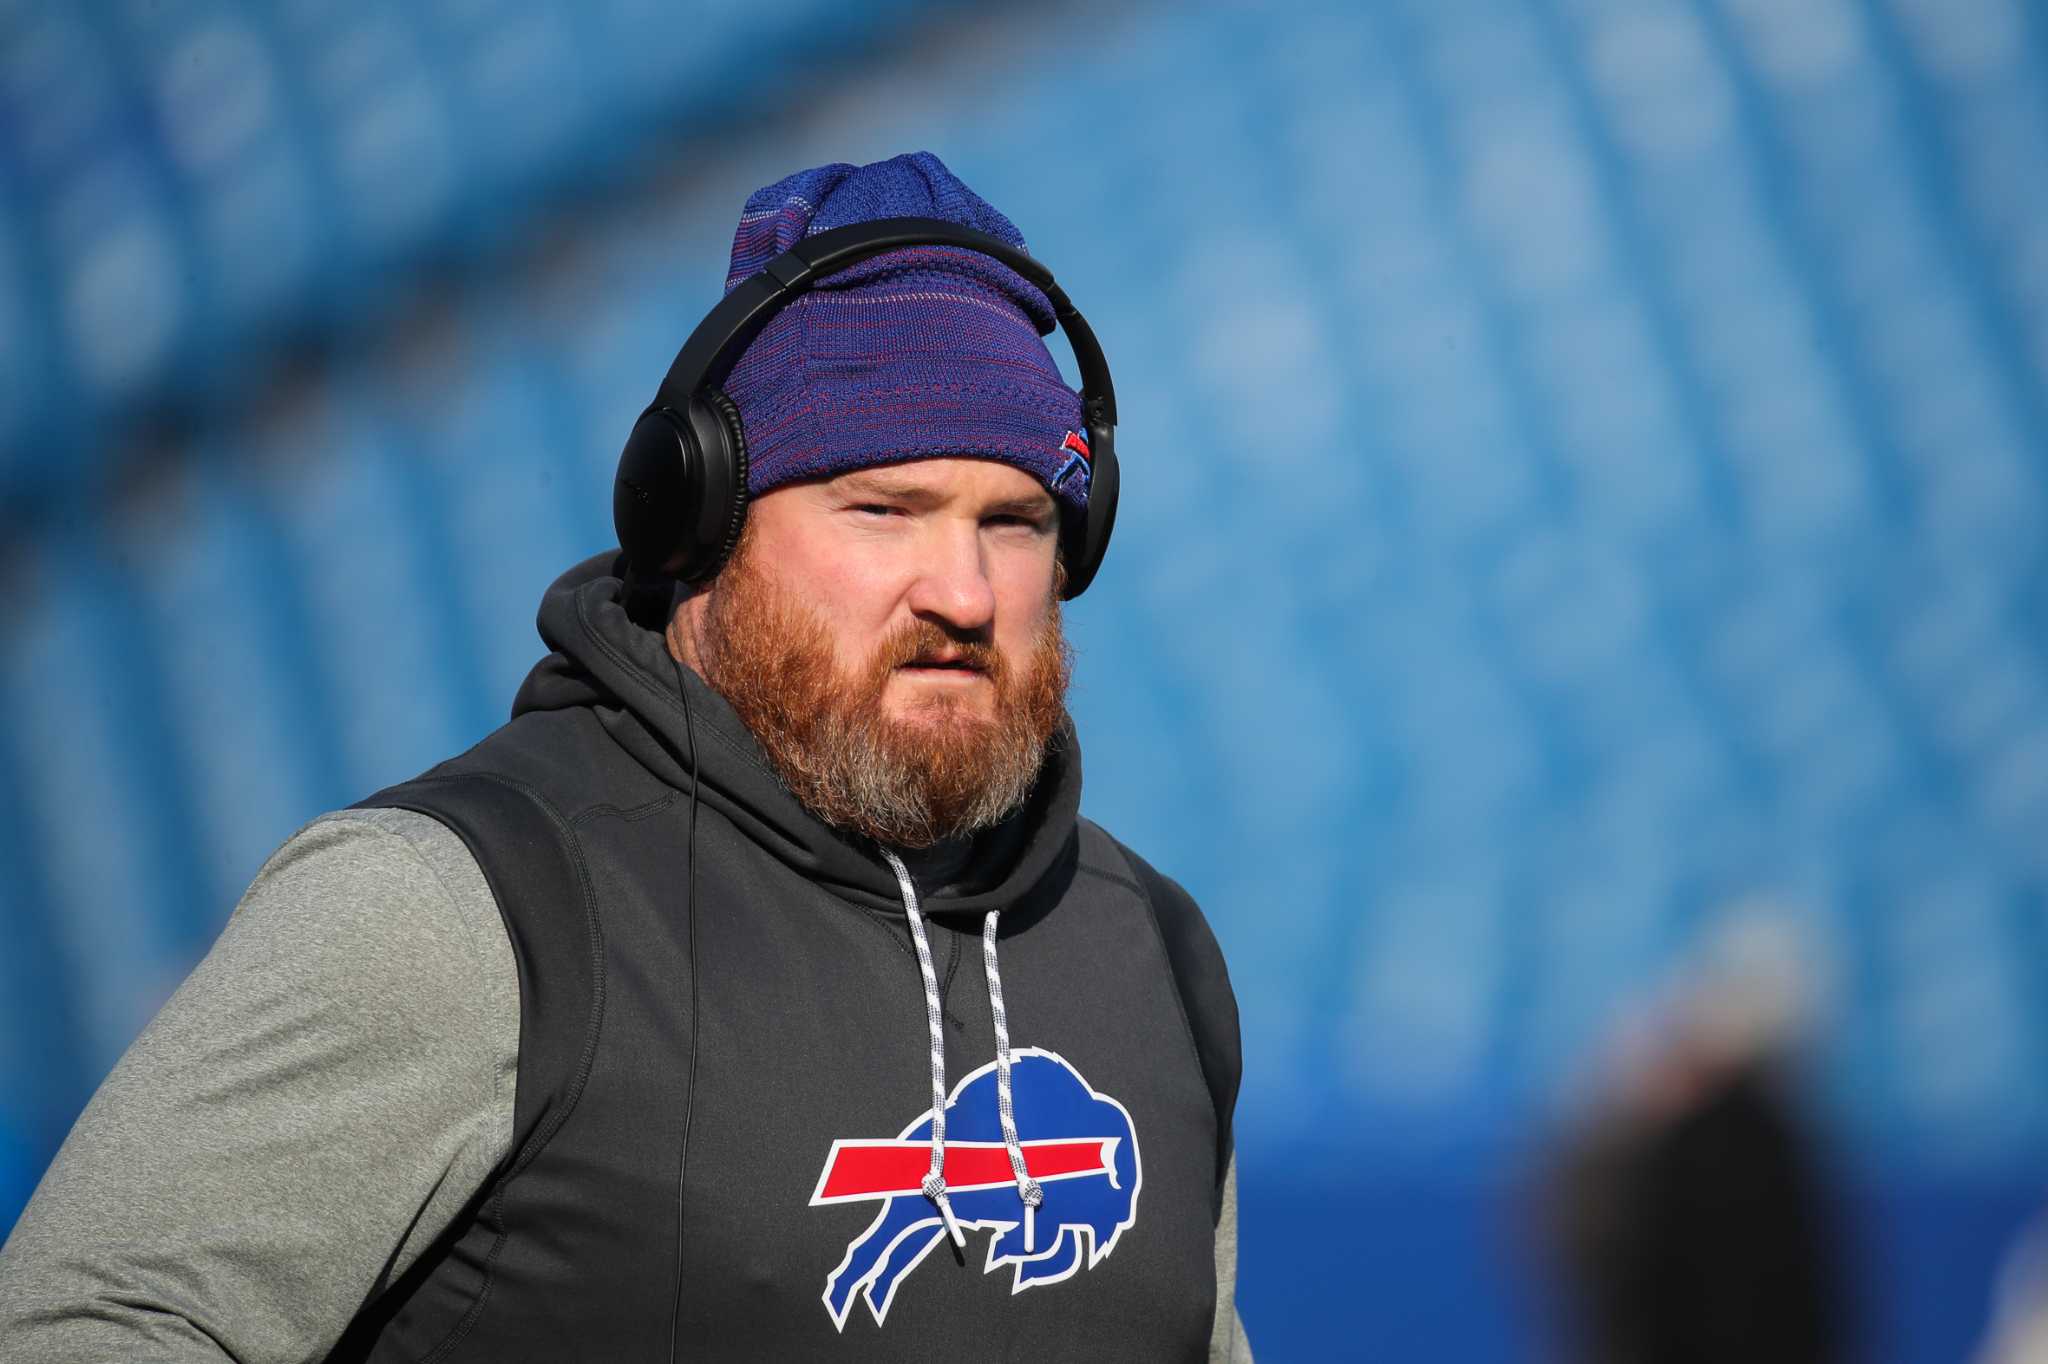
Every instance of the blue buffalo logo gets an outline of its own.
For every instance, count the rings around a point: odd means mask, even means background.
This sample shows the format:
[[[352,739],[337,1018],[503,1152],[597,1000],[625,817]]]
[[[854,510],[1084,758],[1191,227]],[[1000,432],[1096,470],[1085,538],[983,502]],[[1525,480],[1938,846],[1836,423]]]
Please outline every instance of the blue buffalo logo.
[[[1117,1100],[1095,1091],[1067,1061],[1050,1051],[1030,1047],[1014,1052],[1011,1079],[1016,1124],[1027,1169],[1043,1189],[1043,1204],[1028,1216],[1014,1181],[998,1117],[996,1065],[993,1061],[961,1079],[947,1100],[944,1175],[954,1216],[963,1228],[992,1230],[984,1273],[1013,1266],[1012,1293],[1064,1280],[1104,1259],[1135,1220],[1142,1169],[1130,1113]],[[898,1285],[946,1235],[939,1211],[919,1190],[930,1163],[931,1114],[927,1112],[892,1139],[834,1141],[810,1205],[878,1201],[881,1205],[872,1223],[850,1243],[840,1263],[827,1277],[823,1300],[837,1328],[843,1331],[857,1293],[864,1297],[878,1325],[884,1321]]]

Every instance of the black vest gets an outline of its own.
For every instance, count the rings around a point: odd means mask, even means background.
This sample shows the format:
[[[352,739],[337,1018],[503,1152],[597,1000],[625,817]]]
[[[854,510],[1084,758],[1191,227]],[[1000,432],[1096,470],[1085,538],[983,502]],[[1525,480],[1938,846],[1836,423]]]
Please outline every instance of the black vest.
[[[1022,1247],[1008,1175],[989,1179],[994,1043],[976,915],[932,913],[931,944],[944,999],[949,1116],[947,1179],[969,1240],[960,1255],[903,1172],[922,1173],[931,1093],[924,998],[904,916],[822,887],[744,819],[657,778],[618,741],[618,713],[587,707],[523,714],[461,758],[362,803],[415,809],[448,824],[474,853],[497,900],[517,958],[522,1016],[513,1152],[450,1231],[407,1274],[372,1297],[332,1358],[411,1361],[801,1359],[1201,1360],[1214,1309],[1213,1227],[1238,1073],[1236,1010],[1213,938],[1189,899],[1090,822],[1076,820],[1051,868],[1001,911],[999,957],[1013,1048],[1019,1137],[1049,1172],[1032,1246]]]

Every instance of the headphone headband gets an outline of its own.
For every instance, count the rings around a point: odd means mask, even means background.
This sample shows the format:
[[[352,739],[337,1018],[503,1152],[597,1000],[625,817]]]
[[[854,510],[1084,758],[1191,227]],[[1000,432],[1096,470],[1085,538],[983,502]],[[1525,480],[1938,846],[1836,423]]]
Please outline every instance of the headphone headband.
[[[1082,380],[1083,403],[1099,402],[1101,421],[1116,424],[1115,397],[1107,363],[1092,330],[1044,264],[995,236],[944,220],[906,217],[875,220],[831,229],[807,237],[737,285],[704,317],[678,352],[659,388],[654,406],[678,407],[707,385],[724,377],[719,368],[737,357],[776,313],[825,277],[891,251],[914,246],[952,246],[989,256],[1022,276],[1046,295],[1072,348]]]

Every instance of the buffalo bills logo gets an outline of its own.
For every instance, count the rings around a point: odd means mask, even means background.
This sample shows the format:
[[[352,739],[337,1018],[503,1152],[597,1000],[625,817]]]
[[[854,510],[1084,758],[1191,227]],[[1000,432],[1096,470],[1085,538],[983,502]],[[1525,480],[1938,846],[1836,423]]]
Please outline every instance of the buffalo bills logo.
[[[1050,486],[1056,490],[1070,475],[1078,473],[1082,476],[1084,489],[1092,480],[1092,454],[1087,439],[1070,429],[1065,434],[1058,453],[1066,456],[1066,460],[1050,480]]]
[[[1028,1220],[1002,1141],[994,1061],[963,1077],[948,1099],[943,1172],[955,1217],[964,1228],[992,1231],[984,1273],[1013,1266],[1012,1293],[1065,1280],[1084,1266],[1093,1269],[1135,1222],[1142,1167],[1132,1119],[1121,1103],[1096,1091],[1062,1056],[1028,1047],[1014,1052],[1011,1076],[1015,1115],[1026,1169],[1040,1183],[1045,1201]],[[836,1327],[843,1331],[857,1292],[880,1325],[901,1282],[946,1235],[939,1211],[919,1190],[930,1163],[931,1116],[928,1112],[892,1139],[834,1141],[810,1205],[876,1201],[883,1205],[827,1278],[823,1299]]]

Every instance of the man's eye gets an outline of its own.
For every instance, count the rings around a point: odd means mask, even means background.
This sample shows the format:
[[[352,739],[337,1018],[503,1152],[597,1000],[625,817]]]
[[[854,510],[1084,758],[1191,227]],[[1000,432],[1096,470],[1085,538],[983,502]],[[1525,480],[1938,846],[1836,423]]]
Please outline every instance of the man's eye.
[[[886,504],[870,504],[856,504],[852,510],[865,515],[888,516],[896,513],[899,508]]]

